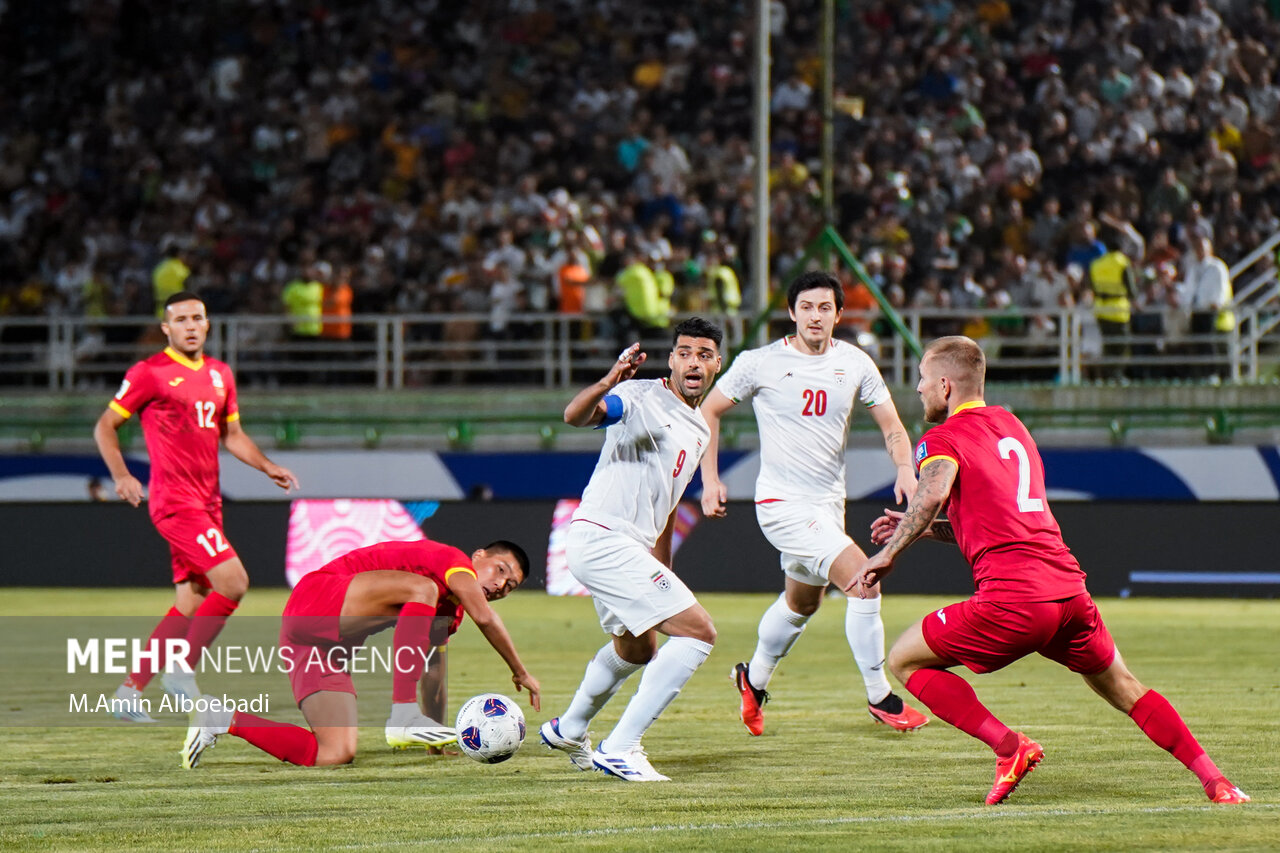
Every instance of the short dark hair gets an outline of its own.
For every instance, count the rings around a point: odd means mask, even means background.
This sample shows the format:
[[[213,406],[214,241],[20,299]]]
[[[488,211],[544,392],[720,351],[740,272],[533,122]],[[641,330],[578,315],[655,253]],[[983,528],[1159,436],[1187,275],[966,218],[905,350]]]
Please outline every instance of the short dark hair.
[[[681,336],[711,339],[719,349],[723,339],[723,331],[716,325],[698,316],[693,316],[679,323],[674,329],[673,342],[673,349]]]
[[[180,291],[167,298],[163,307],[166,308],[175,303],[192,300],[199,301],[203,303],[203,299],[194,293],[189,291]]]
[[[522,547],[508,540],[499,539],[492,542],[482,549],[487,553],[502,552],[509,553],[519,565],[522,575],[521,583],[529,577],[530,565],[529,557]]]
[[[843,287],[838,279],[830,273],[825,271],[812,271],[803,274],[795,279],[789,287],[787,296],[789,308],[794,311],[798,295],[806,290],[826,288],[832,291],[837,311],[842,311],[844,306],[844,294]]]

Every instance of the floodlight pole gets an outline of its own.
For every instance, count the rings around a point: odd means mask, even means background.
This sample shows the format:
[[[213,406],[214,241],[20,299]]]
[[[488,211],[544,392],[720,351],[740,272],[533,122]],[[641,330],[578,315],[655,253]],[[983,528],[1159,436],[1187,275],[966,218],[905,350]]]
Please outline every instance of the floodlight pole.
[[[757,314],[767,311],[770,303],[768,242],[770,209],[768,192],[770,95],[770,49],[769,0],[756,0],[755,71],[753,151],[755,159],[754,168],[754,203],[756,214],[753,221],[751,244],[753,288],[755,296],[755,310]],[[767,343],[768,324],[763,322],[758,329],[755,346]]]
[[[824,225],[831,227],[834,223],[833,180],[834,162],[833,100],[834,58],[834,0],[824,0],[821,37],[821,108],[822,122],[821,153],[822,161],[821,194]]]

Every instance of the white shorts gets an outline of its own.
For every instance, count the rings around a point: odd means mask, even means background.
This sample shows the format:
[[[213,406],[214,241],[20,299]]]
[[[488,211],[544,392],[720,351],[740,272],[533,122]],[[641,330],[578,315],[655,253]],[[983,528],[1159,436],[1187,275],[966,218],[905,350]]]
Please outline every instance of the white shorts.
[[[615,636],[628,632],[637,636],[696,604],[696,598],[684,583],[635,539],[588,521],[578,520],[570,524],[566,539],[566,554],[569,571],[591,594],[604,631]]]
[[[845,532],[844,505],[842,501],[830,501],[822,503],[788,500],[776,500],[756,504],[757,518],[761,529],[767,539],[780,553],[781,568],[787,576],[807,585],[820,586],[828,584],[830,568],[836,557],[854,542]]]

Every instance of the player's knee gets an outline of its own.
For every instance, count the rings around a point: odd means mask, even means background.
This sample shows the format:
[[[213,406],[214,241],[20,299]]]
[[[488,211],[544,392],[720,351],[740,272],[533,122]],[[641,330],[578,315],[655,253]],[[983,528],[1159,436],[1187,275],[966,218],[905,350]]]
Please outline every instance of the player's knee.
[[[430,606],[436,606],[439,598],[439,591],[435,583],[425,577],[417,575],[408,575],[409,586],[405,603],[411,602],[424,604]]]
[[[917,668],[910,660],[908,655],[895,644],[888,652],[886,663],[890,671],[898,681],[904,685]]]
[[[319,748],[317,752],[315,766],[328,766],[349,764],[353,762],[355,755],[355,749],[354,745],[342,744]]]
[[[819,607],[821,598],[811,601],[804,601],[792,603],[788,602],[788,609],[800,616],[809,617],[815,614]]]
[[[246,569],[237,561],[232,561],[212,569],[207,576],[212,589],[225,597],[239,602],[247,592],[249,585],[249,579]]]
[[[717,633],[712,621],[709,618],[697,624],[696,624],[688,634],[692,639],[696,639],[709,645],[714,645],[717,637]]]
[[[246,572],[241,571],[237,576],[230,579],[219,592],[228,598],[237,601],[241,601],[249,589],[249,580]]]

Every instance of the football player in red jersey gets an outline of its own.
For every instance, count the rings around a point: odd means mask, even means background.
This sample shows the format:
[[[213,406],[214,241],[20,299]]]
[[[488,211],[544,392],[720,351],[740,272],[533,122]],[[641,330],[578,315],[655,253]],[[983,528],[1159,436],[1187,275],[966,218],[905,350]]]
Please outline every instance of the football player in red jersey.
[[[443,645],[468,613],[509,667],[516,690],[528,689],[532,708],[540,710],[540,683],[526,670],[502,621],[487,602],[504,598],[528,576],[528,557],[518,545],[501,539],[473,552],[470,557],[455,547],[427,540],[412,542],[387,542],[356,549],[303,577],[291,594],[283,613],[280,640],[281,661],[286,663],[293,694],[310,728],[273,721],[223,704],[214,697],[209,707],[195,711],[182,751],[182,765],[191,770],[220,735],[228,734],[245,740],[281,760],[304,766],[343,764],[353,761],[357,744],[358,722],[355,689],[345,666],[348,655],[369,636],[393,625],[393,708],[387,731],[389,743],[398,737],[401,745],[441,745],[457,741],[453,730],[421,715],[416,700],[419,683],[428,672],[431,645]]]
[[[135,507],[148,498],[151,519],[171,548],[175,604],[154,629],[150,639],[163,651],[169,639],[185,639],[188,645],[187,665],[194,671],[205,648],[214,641],[248,588],[247,571],[223,532],[218,453],[220,444],[242,461],[264,473],[286,491],[299,486],[294,473],[268,459],[240,425],[234,377],[226,364],[203,354],[210,323],[203,303],[195,294],[185,291],[172,295],[165,303],[161,328],[169,343],[163,351],[130,367],[116,395],[95,425],[94,437],[100,453],[113,478],[117,495]],[[130,473],[121,451],[117,431],[136,412],[139,416],[150,459],[149,497],[138,479]],[[138,699],[154,674],[154,666],[145,659],[117,690],[117,717],[136,722],[154,722]],[[165,691],[195,700],[200,694],[192,673],[172,670],[161,675]]]
[[[985,357],[976,341],[957,335],[935,341],[921,358],[918,387],[927,422],[938,424],[917,445],[916,458],[920,473],[918,490],[904,513],[888,511],[872,524],[872,540],[884,549],[867,559],[845,591],[852,593],[877,583],[892,571],[896,557],[917,538],[928,537],[957,544],[972,568],[976,592],[970,599],[938,609],[908,629],[889,650],[888,664],[897,678],[940,718],[990,746],[997,756],[996,780],[985,801],[992,806],[1004,800],[1045,755],[1040,745],[1001,722],[978,700],[969,682],[948,670],[962,664],[975,673],[992,672],[1034,652],[1067,666],[1111,705],[1130,716],[1144,733],[1195,773],[1212,803],[1248,803],[1249,797],[1225,778],[1165,697],[1141,684],[1126,666],[1084,585],[1085,575],[1067,547],[1047,502],[1043,463],[1027,428],[1010,411],[984,403]]]

